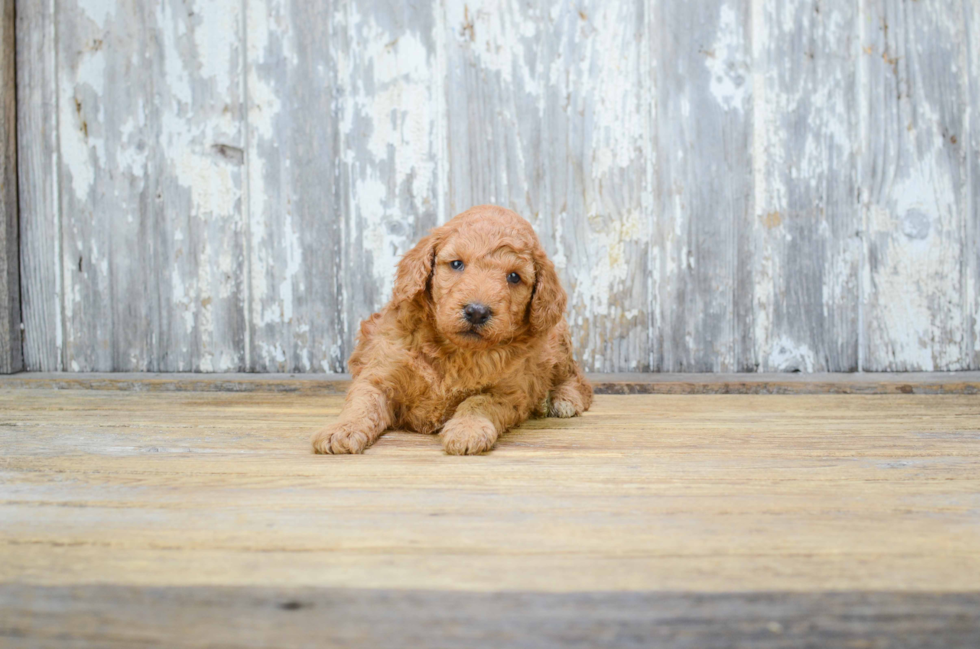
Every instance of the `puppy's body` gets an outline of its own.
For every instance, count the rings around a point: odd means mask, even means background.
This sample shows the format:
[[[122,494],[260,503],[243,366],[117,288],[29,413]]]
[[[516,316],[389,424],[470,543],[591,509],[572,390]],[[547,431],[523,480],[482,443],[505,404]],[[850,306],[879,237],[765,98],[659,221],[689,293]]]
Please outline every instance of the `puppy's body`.
[[[531,226],[512,211],[484,205],[461,214],[428,235],[400,261],[392,302],[362,323],[357,346],[348,363],[354,379],[338,423],[316,433],[312,441],[316,453],[360,453],[391,426],[423,433],[442,431],[445,450],[453,455],[489,451],[501,433],[534,415],[573,416],[589,409],[593,390],[572,357],[570,338],[563,315],[567,297]]]
[[[591,389],[571,357],[569,335],[564,322],[559,323],[548,335],[525,347],[511,346],[501,349],[474,351],[445,348],[428,327],[421,327],[415,338],[397,326],[387,326],[398,315],[386,309],[362,324],[358,345],[350,360],[350,370],[357,381],[368,367],[368,376],[380,377],[372,373],[371,358],[383,359],[385,380],[379,381],[398,398],[392,400],[392,427],[423,433],[436,432],[451,418],[460,404],[470,397],[491,392],[505,396],[516,412],[511,427],[533,415],[542,416],[569,412],[560,399],[556,402],[549,400],[550,392],[571,380],[577,389],[572,391],[572,398],[583,391],[589,399],[571,404],[575,415],[585,410],[591,402]]]

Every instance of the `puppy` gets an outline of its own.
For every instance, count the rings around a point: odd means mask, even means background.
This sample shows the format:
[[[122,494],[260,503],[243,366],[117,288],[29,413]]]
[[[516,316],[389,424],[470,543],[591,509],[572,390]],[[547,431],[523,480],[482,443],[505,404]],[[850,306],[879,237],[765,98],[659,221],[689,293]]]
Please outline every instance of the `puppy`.
[[[315,453],[332,454],[361,453],[391,427],[425,433],[441,432],[445,452],[456,455],[489,452],[501,434],[532,416],[573,417],[590,408],[593,390],[572,356],[570,337],[564,315],[567,298],[554,269],[530,224],[512,211],[494,205],[471,208],[431,232],[399,261],[392,301],[361,324],[357,345],[348,362],[354,379],[337,422],[313,434],[312,443]]]

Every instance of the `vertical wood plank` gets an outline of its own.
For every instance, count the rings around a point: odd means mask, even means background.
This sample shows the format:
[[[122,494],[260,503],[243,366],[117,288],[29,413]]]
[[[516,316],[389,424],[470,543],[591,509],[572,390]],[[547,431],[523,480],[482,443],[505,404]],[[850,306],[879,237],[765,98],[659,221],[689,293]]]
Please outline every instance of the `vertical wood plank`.
[[[975,13],[967,4],[950,0],[925,3],[890,0],[865,0],[862,4],[863,54],[861,58],[862,120],[861,193],[866,224],[866,262],[863,279],[864,369],[872,371],[910,371],[955,370],[970,368],[977,353],[970,348],[967,305],[976,289],[969,277],[969,260],[977,251],[968,249],[968,222],[977,217],[968,213],[970,189],[967,174],[968,103],[970,98],[966,83],[967,55],[964,11]]]
[[[232,371],[244,368],[242,185],[243,150],[241,5],[239,1],[195,2],[167,0],[151,3],[68,1],[58,3],[57,30],[59,134],[66,336],[65,365],[70,370]]]
[[[587,370],[650,370],[649,270],[650,212],[653,202],[653,131],[654,89],[650,65],[649,14],[645,3],[637,0],[589,1],[576,4],[553,2],[541,8],[526,3],[489,1],[450,5],[446,7],[450,206],[453,214],[480,203],[497,203],[513,209],[530,220],[556,264],[569,295],[569,317],[576,349]]]
[[[298,0],[250,0],[246,3],[248,56],[247,73],[249,111],[248,176],[250,292],[249,305],[251,326],[249,370],[261,372],[343,372],[347,351],[342,346],[345,305],[340,285],[343,274],[343,233],[344,163],[340,155],[339,124],[341,112],[337,54],[343,48],[344,14],[333,3]]]
[[[343,371],[360,321],[389,300],[396,261],[425,231],[444,220],[440,187],[442,141],[438,128],[444,115],[440,53],[432,36],[439,16],[429,5],[381,0],[371,3],[338,2],[332,5],[271,1],[249,3],[250,206],[253,345],[251,366],[258,371]]]
[[[445,185],[446,141],[442,128],[446,118],[441,11],[439,1],[413,3],[404,0],[343,0],[341,20],[346,24],[346,41],[339,59],[343,113],[340,150],[347,179],[343,288],[345,315],[342,358],[346,361],[361,321],[390,299],[397,261],[423,234],[449,217],[444,206]]]
[[[16,128],[15,0],[0,0],[0,375],[20,371],[23,366],[22,348],[19,265],[17,186]]]
[[[861,258],[861,222],[857,196],[856,157],[858,142],[855,83],[858,52],[857,9],[853,3],[812,0],[765,1],[752,2],[753,48],[753,134],[755,205],[738,224],[738,278],[736,314],[739,371],[855,371],[858,367],[859,270]]]
[[[143,223],[149,216],[141,205],[127,202],[131,192],[125,191],[121,201],[114,181],[123,169],[111,169],[106,155],[114,149],[111,132],[123,124],[119,120],[130,101],[148,94],[148,74],[128,74],[121,107],[117,108],[110,93],[121,94],[107,82],[106,66],[118,68],[126,60],[124,43],[144,44],[137,16],[129,15],[117,22],[113,3],[103,6],[100,12],[81,0],[56,3],[56,69],[59,206],[61,210],[61,267],[64,290],[62,304],[65,332],[63,365],[69,371],[111,371],[116,369],[113,354],[117,342],[114,315],[115,300],[112,271],[119,264],[125,264],[144,245],[157,245],[156,237],[150,236],[137,243],[125,218],[119,219],[119,212],[129,211],[135,223]],[[132,316],[139,319],[150,315],[139,296],[133,295]],[[143,186],[142,169],[119,179],[125,188],[131,178]],[[156,350],[141,348],[144,361]],[[143,279],[139,270],[135,277],[122,278],[124,282]],[[113,246],[115,237],[124,245]],[[114,219],[121,221],[112,229]],[[111,122],[107,110],[113,112]]]
[[[655,217],[655,289],[657,312],[654,340],[655,369],[662,371],[734,371],[736,367],[735,313],[736,227],[753,210],[752,149],[752,85],[750,75],[750,12],[747,4],[730,0],[688,3],[659,0],[656,5],[657,71],[657,164],[660,190]]]
[[[18,0],[16,8],[18,192],[20,225],[21,292],[24,327],[24,364],[28,371],[58,371],[63,369],[62,289],[60,255],[60,207],[58,199],[58,182],[57,109],[54,0]]]
[[[544,122],[546,95],[552,90],[541,83],[542,69],[548,69],[549,54],[560,47],[561,34],[568,24],[558,22],[558,10],[553,17],[543,4],[541,8],[519,2],[490,0],[482,3],[448,3],[445,13],[447,74],[447,126],[449,142],[449,212],[454,215],[478,204],[498,204],[514,210],[535,224],[548,251],[554,255],[558,247],[552,232],[541,232],[540,216],[550,219],[555,209],[546,193],[545,184],[556,168],[569,166],[570,160],[555,160],[549,165],[543,164],[548,153],[543,150],[548,136]],[[567,61],[565,68],[556,67],[555,83],[561,72],[567,72]],[[557,42],[548,43],[549,32]]]
[[[966,281],[967,360],[969,369],[974,370],[980,369],[980,7],[975,3],[965,3],[964,15],[966,32],[967,64],[965,70],[969,92],[966,111],[969,120],[966,125],[970,136],[963,138],[968,174],[968,193],[965,207],[966,245],[964,249],[967,274]]]

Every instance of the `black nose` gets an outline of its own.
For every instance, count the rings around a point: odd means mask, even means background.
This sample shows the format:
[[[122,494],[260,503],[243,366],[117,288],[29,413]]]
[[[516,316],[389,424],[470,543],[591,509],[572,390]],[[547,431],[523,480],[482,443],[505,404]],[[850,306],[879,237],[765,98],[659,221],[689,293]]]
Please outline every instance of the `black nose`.
[[[490,308],[483,304],[477,303],[472,303],[465,306],[463,310],[465,318],[467,321],[474,325],[482,325],[492,316],[492,312]]]

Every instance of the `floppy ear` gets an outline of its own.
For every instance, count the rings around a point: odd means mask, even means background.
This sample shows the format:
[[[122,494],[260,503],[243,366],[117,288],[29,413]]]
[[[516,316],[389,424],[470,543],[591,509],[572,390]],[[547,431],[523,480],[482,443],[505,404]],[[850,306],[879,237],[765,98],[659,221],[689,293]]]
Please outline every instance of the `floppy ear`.
[[[533,333],[541,333],[549,330],[556,325],[564,314],[567,302],[567,296],[559,281],[553,262],[547,257],[540,244],[534,253],[536,280],[531,300],[529,312],[529,323]]]
[[[395,303],[410,302],[426,290],[428,282],[432,272],[438,237],[434,232],[424,237],[410,250],[403,256],[398,265],[392,300]]]

